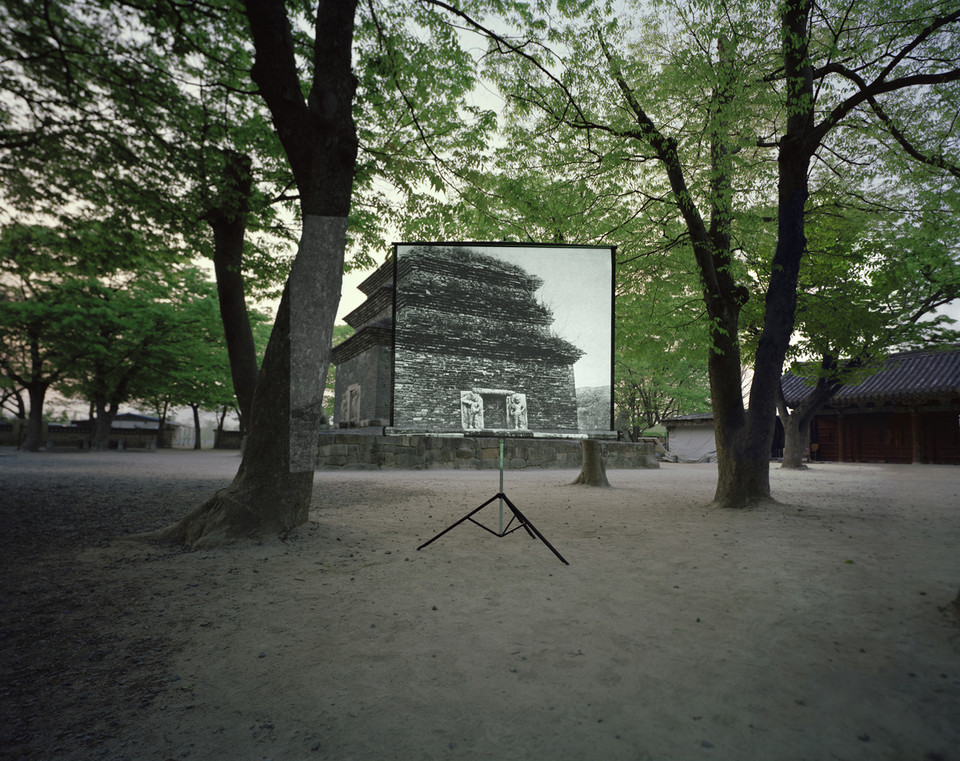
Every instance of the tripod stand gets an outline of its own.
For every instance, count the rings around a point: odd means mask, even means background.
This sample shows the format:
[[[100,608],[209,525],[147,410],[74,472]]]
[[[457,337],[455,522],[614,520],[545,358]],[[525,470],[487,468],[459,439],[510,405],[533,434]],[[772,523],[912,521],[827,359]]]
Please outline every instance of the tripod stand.
[[[417,548],[418,552],[461,524],[468,521],[491,533],[498,538],[502,538],[521,528],[525,529],[530,538],[538,538],[563,564],[570,565],[550,543],[520,511],[505,494],[503,490],[503,463],[504,439],[499,438],[499,471],[500,487],[499,492],[481,505],[463,517]],[[499,499],[499,531],[495,531],[474,519],[474,516],[494,501]],[[504,515],[503,508],[505,502],[512,514],[505,527],[503,521]],[[518,524],[511,527],[515,520]]]

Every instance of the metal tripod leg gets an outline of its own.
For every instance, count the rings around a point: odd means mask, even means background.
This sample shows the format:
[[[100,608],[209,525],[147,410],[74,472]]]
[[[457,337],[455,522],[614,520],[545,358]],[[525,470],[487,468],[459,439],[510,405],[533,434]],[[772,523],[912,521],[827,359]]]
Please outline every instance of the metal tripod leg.
[[[501,538],[521,528],[525,529],[528,535],[532,538],[536,537],[553,552],[556,557],[567,566],[569,563],[519,510],[503,492],[503,438],[499,440],[500,449],[499,454],[500,476],[500,491],[481,505],[463,517],[417,548],[418,551],[432,543],[453,529],[465,522],[469,521],[498,537]],[[472,517],[495,500],[500,500],[500,509],[499,532],[492,529],[477,521]],[[505,528],[503,524],[503,503],[507,504],[513,515]],[[514,519],[519,523],[512,530],[510,526]]]

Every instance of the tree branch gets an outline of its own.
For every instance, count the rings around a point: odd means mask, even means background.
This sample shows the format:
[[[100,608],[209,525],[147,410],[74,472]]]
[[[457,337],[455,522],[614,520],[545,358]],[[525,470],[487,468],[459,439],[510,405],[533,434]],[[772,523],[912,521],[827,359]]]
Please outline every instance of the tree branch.
[[[876,115],[886,127],[889,132],[907,153],[917,161],[946,171],[960,179],[960,166],[948,161],[943,155],[929,155],[922,152],[914,146],[897,126],[874,97],[869,97],[868,102]]]

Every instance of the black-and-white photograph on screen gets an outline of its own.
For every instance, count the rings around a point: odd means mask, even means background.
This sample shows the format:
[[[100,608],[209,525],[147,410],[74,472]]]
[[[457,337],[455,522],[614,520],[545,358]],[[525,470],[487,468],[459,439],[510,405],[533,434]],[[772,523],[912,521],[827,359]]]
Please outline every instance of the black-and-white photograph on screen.
[[[612,427],[613,247],[545,246],[498,243],[438,244],[396,244],[393,398],[393,425],[396,429],[466,433],[486,431],[591,435],[607,435]]]

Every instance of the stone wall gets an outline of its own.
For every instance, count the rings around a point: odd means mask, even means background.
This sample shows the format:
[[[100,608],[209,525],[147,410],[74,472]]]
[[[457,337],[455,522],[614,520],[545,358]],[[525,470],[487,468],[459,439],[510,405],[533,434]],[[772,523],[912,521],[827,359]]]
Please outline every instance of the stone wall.
[[[334,419],[339,423],[344,422],[341,406],[347,389],[355,385],[360,386],[360,422],[378,420],[383,424],[390,420],[391,381],[391,349],[389,345],[373,344],[366,351],[350,358],[337,366],[335,385],[335,395],[338,405],[334,412]]]
[[[317,467],[321,469],[496,469],[499,465],[499,440],[495,438],[467,438],[418,435],[402,436],[386,436],[371,434],[331,432],[321,434],[318,450]],[[522,438],[507,438],[504,442],[504,469],[542,468],[579,468],[581,463],[581,445],[579,440],[565,440]],[[604,441],[601,446],[606,468],[659,468],[652,444],[626,442]]]
[[[395,365],[397,378],[393,394],[400,415],[396,419],[405,424],[434,430],[460,428],[461,392],[480,388],[503,389],[526,394],[529,429],[540,431],[550,430],[577,431],[577,412],[573,369],[570,365],[552,366],[506,359],[500,361],[478,358],[456,362],[443,355],[409,350],[398,354]],[[497,425],[487,421],[486,428],[507,428],[506,421]],[[420,378],[430,379],[429,388],[425,388]]]

